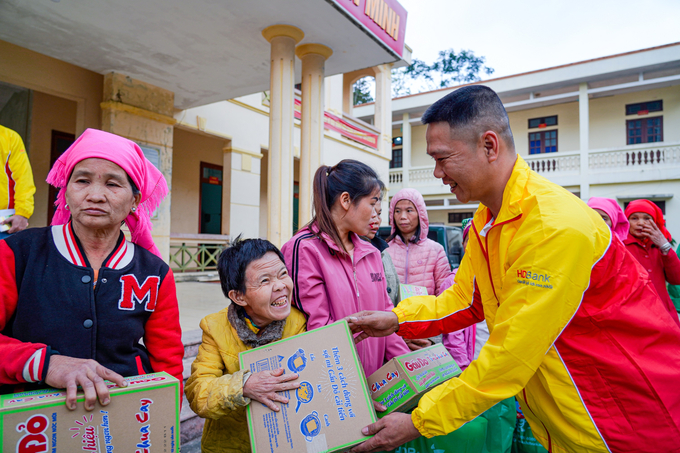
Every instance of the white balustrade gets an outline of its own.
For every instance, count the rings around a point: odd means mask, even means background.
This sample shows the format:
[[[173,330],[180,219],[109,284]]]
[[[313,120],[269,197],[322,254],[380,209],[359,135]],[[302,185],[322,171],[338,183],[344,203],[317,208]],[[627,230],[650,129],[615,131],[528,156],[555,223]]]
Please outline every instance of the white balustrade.
[[[433,185],[443,185],[440,179],[434,177],[433,173],[434,171],[434,166],[427,166],[425,167],[412,167],[409,171],[409,180],[410,184],[414,186]]]
[[[390,186],[397,184],[402,184],[403,180],[403,170],[401,169],[390,169],[389,176],[389,182]]]
[[[673,143],[653,143],[608,149],[588,150],[588,168],[581,169],[581,151],[562,152],[524,156],[523,157],[532,170],[563,186],[579,186],[581,171],[588,171],[587,180],[590,185],[677,179],[680,168],[680,142]],[[448,192],[440,179],[433,177],[434,165],[423,167],[412,167],[409,171],[409,186],[431,194]],[[400,189],[403,182],[403,169],[391,169],[389,176],[390,188]]]
[[[524,158],[531,169],[539,173],[561,173],[578,174],[580,170],[580,151],[575,152],[538,154],[526,156]]]
[[[589,153],[589,168],[596,171],[623,170],[633,170],[639,168],[667,168],[669,165],[676,166],[680,164],[680,144],[671,144],[654,143],[650,144],[635,145],[621,149],[594,150]]]

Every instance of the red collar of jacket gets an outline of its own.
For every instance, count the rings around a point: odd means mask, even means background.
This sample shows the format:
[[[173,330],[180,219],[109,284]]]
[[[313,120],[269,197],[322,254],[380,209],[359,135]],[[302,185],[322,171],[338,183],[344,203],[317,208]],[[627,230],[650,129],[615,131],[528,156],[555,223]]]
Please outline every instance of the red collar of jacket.
[[[652,247],[656,247],[656,245],[651,241],[647,241],[647,243],[644,242],[636,238],[629,233],[627,238],[623,241],[625,245],[636,244],[640,246],[640,247],[647,248],[648,246]]]

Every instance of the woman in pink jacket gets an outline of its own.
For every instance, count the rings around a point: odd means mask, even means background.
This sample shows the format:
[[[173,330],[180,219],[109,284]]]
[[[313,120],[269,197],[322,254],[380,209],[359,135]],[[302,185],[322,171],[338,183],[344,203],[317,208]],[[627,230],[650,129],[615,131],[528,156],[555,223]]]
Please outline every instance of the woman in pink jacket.
[[[314,178],[314,216],[311,222],[282,247],[286,264],[294,282],[293,305],[307,316],[307,330],[321,327],[363,310],[391,310],[394,306],[388,296],[382,261],[379,250],[359,237],[369,234],[372,217],[384,186],[372,169],[363,163],[352,160],[344,160],[332,167],[322,165],[317,171]],[[401,337],[393,334],[387,337],[367,339],[356,345],[358,354],[367,377],[392,358],[410,351]]]
[[[390,245],[386,252],[391,256],[401,283],[426,287],[429,295],[437,295],[445,289],[442,285],[447,276],[451,273],[451,268],[442,245],[428,238],[429,224],[425,203],[421,194],[415,189],[406,188],[397,192],[390,202],[389,220],[392,227],[391,234],[387,241]],[[422,340],[408,340],[407,343],[413,351],[432,344],[432,340]]]
[[[391,234],[387,241],[390,246],[387,250],[394,263],[402,283],[426,287],[430,295],[438,294],[443,281],[451,273],[451,268],[442,245],[428,238],[429,224],[425,203],[421,194],[415,189],[406,188],[397,192],[390,202],[389,220],[392,227]]]

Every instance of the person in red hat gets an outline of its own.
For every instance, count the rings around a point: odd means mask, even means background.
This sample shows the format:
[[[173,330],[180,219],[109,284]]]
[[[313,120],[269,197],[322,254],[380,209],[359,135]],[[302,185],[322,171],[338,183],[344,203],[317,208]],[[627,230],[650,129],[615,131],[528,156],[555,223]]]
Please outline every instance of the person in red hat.
[[[671,245],[672,238],[665,226],[665,222],[661,209],[651,201],[643,199],[633,201],[626,207],[625,214],[630,224],[629,233],[624,243],[626,247],[648,272],[656,290],[674,320],[680,325],[680,320],[667,290],[666,282],[675,285],[680,284],[680,260]]]

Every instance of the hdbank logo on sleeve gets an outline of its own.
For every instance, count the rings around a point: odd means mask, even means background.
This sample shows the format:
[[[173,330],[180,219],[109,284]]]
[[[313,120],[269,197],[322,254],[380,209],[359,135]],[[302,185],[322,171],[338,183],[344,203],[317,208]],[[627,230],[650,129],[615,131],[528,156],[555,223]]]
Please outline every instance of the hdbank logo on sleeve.
[[[551,280],[552,276],[545,273],[534,272],[523,269],[519,269],[517,272],[517,283],[540,288],[552,289],[553,288]]]

